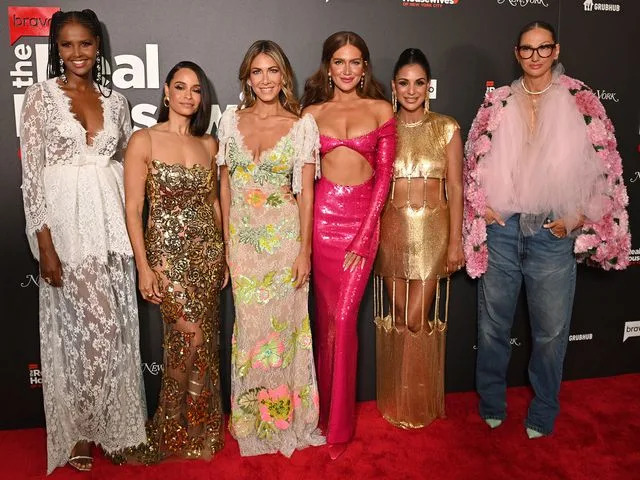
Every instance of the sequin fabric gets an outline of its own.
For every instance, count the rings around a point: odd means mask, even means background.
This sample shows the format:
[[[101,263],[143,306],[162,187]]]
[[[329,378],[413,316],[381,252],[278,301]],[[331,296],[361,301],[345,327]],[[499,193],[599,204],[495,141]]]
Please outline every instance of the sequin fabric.
[[[374,269],[374,312],[376,328],[376,369],[377,405],[384,418],[394,425],[404,428],[420,428],[445,415],[444,392],[444,365],[447,322],[448,276],[446,270],[447,248],[449,240],[449,209],[444,193],[447,174],[446,148],[459,124],[450,117],[429,111],[418,125],[398,125],[398,142],[391,192],[381,217],[381,241]],[[421,316],[420,327],[414,333],[407,328],[408,313]],[[434,293],[425,287],[428,281],[437,282]],[[447,283],[446,296],[443,303],[440,283]],[[429,320],[429,305],[434,304],[434,318]],[[444,302],[444,317],[440,313]],[[388,289],[385,293],[385,281]]]
[[[220,148],[217,164],[226,166],[230,177],[231,201],[229,217],[229,259],[235,310],[231,363],[231,414],[229,428],[239,445],[241,455],[246,456],[279,452],[288,457],[297,449],[323,444],[325,440],[318,430],[318,393],[314,366],[308,303],[308,283],[296,290],[292,278],[292,267],[300,250],[300,213],[292,192],[296,187],[296,169],[302,170],[304,164],[319,164],[317,127],[312,115],[306,115],[295,122],[288,133],[279,139],[273,148],[265,150],[257,159],[247,148],[237,125],[237,113],[228,109],[221,119],[218,132]]]
[[[388,193],[391,177],[396,144],[395,120],[392,119],[372,132],[352,139],[338,139],[324,136],[320,136],[322,156],[339,146],[345,146],[361,154],[372,165],[374,176],[364,184],[352,186],[337,185],[324,178],[316,182],[314,212],[313,253],[314,296],[316,301],[315,322],[315,335],[316,361],[320,394],[320,424],[326,434],[328,443],[345,443],[352,438],[355,426],[355,397],[357,354],[357,320],[359,307],[369,278],[378,244],[380,214]],[[347,250],[355,252],[366,258],[365,267],[345,272],[342,267]]]
[[[164,327],[164,369],[158,408],[147,428],[148,441],[145,445],[125,452],[126,456],[145,463],[155,463],[169,456],[207,459],[224,446],[224,420],[220,397],[219,358],[219,317],[220,293],[224,272],[224,252],[221,231],[209,198],[215,194],[215,171],[198,165],[188,168],[180,164],[168,164],[153,160],[147,177],[146,190],[150,211],[145,239],[148,261],[160,281],[163,297],[160,308]]]

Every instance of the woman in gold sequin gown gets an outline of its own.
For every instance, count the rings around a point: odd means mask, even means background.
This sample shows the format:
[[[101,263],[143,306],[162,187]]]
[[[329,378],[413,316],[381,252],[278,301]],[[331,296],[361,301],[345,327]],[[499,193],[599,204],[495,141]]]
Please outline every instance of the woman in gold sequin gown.
[[[147,427],[147,444],[125,452],[130,460],[152,463],[170,456],[186,458],[209,458],[223,446],[223,417],[219,389],[219,294],[225,280],[225,266],[219,205],[216,193],[216,170],[211,166],[218,147],[215,140],[205,132],[209,124],[211,98],[204,72],[192,62],[179,62],[167,75],[157,126],[136,132],[132,137],[125,159],[125,180],[127,223],[136,259],[140,292],[146,300],[160,305],[164,329],[164,369],[158,409]],[[144,240],[142,230],[142,209],[146,190],[149,207],[149,217]]]
[[[428,87],[431,76],[428,61],[419,49],[406,49],[395,65],[392,84],[394,109],[397,113],[398,142],[391,192],[381,218],[381,240],[375,267],[375,306],[374,311],[377,334],[377,401],[379,410],[390,423],[403,428],[417,428],[425,426],[435,419],[444,417],[444,361],[448,306],[449,276],[464,265],[461,230],[462,222],[462,144],[458,125],[454,118],[428,111]],[[441,279],[446,279],[446,298],[441,295]]]

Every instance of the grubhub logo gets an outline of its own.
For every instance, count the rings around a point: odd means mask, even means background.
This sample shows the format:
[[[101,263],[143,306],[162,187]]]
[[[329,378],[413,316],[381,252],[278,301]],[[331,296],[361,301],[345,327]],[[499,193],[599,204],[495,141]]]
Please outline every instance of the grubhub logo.
[[[622,7],[620,3],[605,3],[595,2],[592,0],[585,0],[583,3],[583,7],[585,12],[611,12],[616,13],[620,12]]]
[[[20,38],[24,36],[48,36],[50,25],[52,15],[61,9],[57,7],[8,6],[8,13],[10,40],[10,45],[12,45]]]
[[[28,364],[29,378],[29,383],[31,388],[38,388],[42,386],[42,378],[40,366],[37,362]]]
[[[439,8],[445,6],[449,6],[458,4],[460,0],[402,0],[402,6],[415,7],[434,7]]]
[[[626,322],[624,327],[623,344],[628,338],[633,337],[640,337],[640,321],[633,321],[631,322]]]

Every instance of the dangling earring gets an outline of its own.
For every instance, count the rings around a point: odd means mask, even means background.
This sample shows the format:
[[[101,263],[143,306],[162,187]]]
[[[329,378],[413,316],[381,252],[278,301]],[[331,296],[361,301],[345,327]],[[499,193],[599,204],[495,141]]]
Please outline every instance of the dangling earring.
[[[67,84],[67,78],[65,74],[65,71],[64,62],[62,58],[59,58],[60,72],[61,70],[60,76],[60,80],[61,80],[63,84]]]
[[[364,88],[364,73],[361,77],[360,84],[360,89],[363,90]]]
[[[397,113],[398,109],[398,105],[397,98],[395,91],[392,90],[392,97],[391,95],[392,100],[392,104],[393,112],[396,113]]]
[[[427,91],[427,95],[425,99],[424,110],[424,114],[426,115],[429,111],[429,94]]]
[[[98,50],[96,54],[96,82],[101,85],[102,79],[102,71],[101,58],[99,50]]]
[[[166,95],[163,99],[163,104],[165,107],[169,107],[169,100],[167,96]]]
[[[333,84],[332,77],[329,73],[328,80],[329,89],[333,89]]]

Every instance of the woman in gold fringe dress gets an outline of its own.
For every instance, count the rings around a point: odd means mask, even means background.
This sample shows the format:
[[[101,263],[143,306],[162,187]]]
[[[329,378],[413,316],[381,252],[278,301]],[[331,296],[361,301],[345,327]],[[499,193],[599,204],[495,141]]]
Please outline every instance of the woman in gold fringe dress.
[[[461,233],[463,200],[462,185],[462,143],[457,122],[453,118],[429,111],[428,89],[431,76],[428,61],[420,49],[407,49],[400,56],[394,68],[392,84],[394,109],[397,113],[398,140],[392,187],[381,220],[381,241],[374,269],[375,277],[374,311],[377,337],[377,401],[379,410],[390,423],[403,428],[419,428],[427,425],[435,419],[444,417],[444,365],[448,307],[449,275],[464,265]],[[445,279],[446,295],[441,294],[441,279]],[[387,293],[388,303],[384,301],[384,289]]]
[[[210,116],[211,97],[205,74],[199,66],[191,62],[180,62],[168,73],[157,125],[137,132],[132,136],[125,158],[125,183],[127,224],[136,260],[140,292],[145,299],[160,306],[164,329],[164,367],[158,409],[147,426],[147,443],[124,453],[128,460],[153,463],[168,457],[208,459],[223,446],[224,436],[223,431],[224,421],[219,389],[219,294],[225,280],[225,265],[219,202],[216,193],[216,170],[213,161],[218,148],[215,140],[206,133]],[[143,240],[142,218],[145,190],[150,209],[146,233]]]

